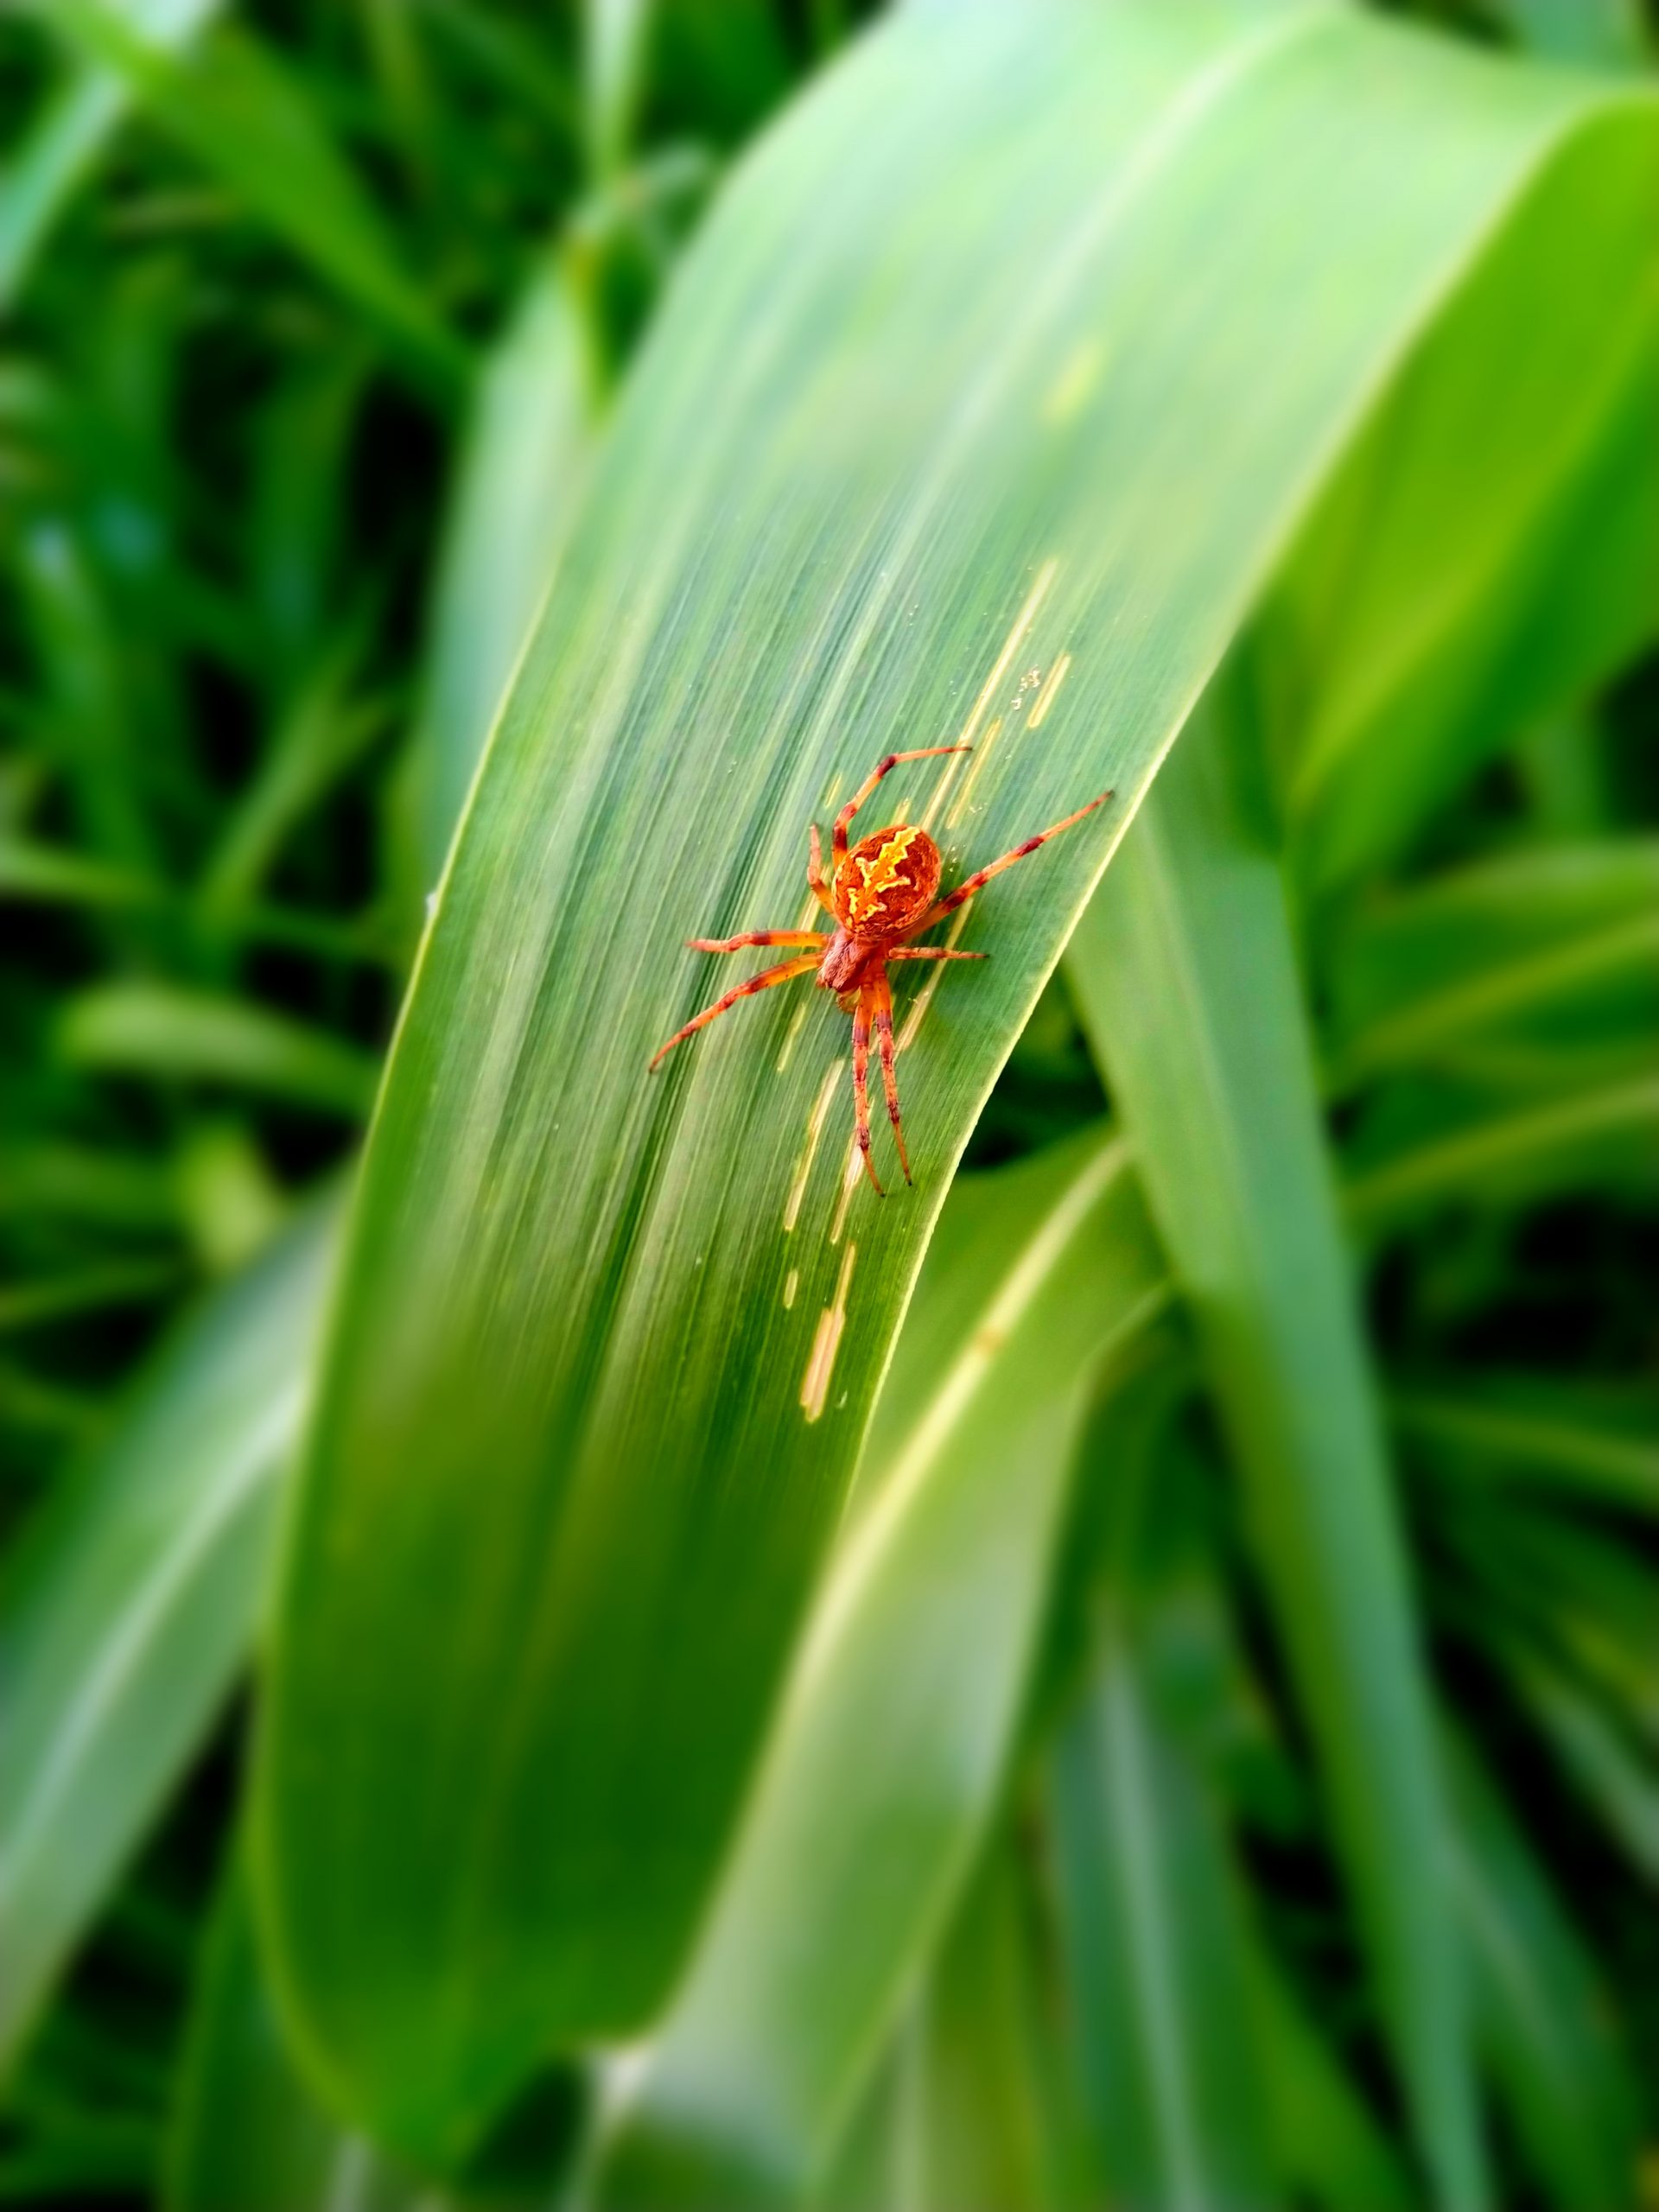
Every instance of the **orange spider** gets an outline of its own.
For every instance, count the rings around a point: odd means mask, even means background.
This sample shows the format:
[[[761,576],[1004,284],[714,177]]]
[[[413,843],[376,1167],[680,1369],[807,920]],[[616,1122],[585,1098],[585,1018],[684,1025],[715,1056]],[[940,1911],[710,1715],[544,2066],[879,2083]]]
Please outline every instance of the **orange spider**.
[[[747,996],[817,969],[819,985],[837,994],[839,1005],[853,1015],[853,1074],[857,1141],[869,1182],[882,1193],[870,1156],[868,1065],[872,1016],[877,1038],[887,1105],[906,1183],[912,1180],[902,1133],[895,1072],[891,992],[885,969],[889,962],[984,959],[988,955],[904,942],[930,928],[976,894],[988,880],[1088,815],[1113,795],[1109,791],[976,873],[936,904],[942,865],[940,851],[919,826],[891,826],[872,833],[849,852],[847,827],[884,777],[899,763],[970,750],[962,744],[888,754],[836,817],[832,833],[833,877],[825,881],[817,824],[810,824],[808,879],[812,893],[836,923],[833,933],[798,930],[749,932],[721,940],[689,939],[690,949],[718,954],[758,946],[810,946],[815,950],[766,969],[731,989],[675,1033],[652,1058],[652,1071],[673,1047]]]

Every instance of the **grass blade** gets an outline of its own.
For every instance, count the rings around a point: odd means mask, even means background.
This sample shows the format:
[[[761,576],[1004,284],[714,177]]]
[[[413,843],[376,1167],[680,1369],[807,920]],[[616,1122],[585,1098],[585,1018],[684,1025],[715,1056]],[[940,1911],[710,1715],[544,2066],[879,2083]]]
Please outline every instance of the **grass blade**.
[[[10,153],[0,186],[0,310],[11,308],[26,284],[33,265],[57,220],[92,169],[128,110],[130,97],[119,76],[95,66],[78,71],[36,116],[22,143]],[[188,42],[216,10],[219,0],[134,0],[126,13],[151,38],[169,47]]]
[[[93,986],[77,995],[63,1009],[58,1029],[58,1049],[73,1065],[110,1072],[220,1082],[349,1117],[362,1114],[372,1096],[376,1074],[372,1059],[327,1030],[306,1026],[246,1001],[167,984],[132,982]]]
[[[1251,2000],[1235,1878],[1199,1783],[1156,1724],[1141,1663],[1122,1632],[1109,1637],[1092,1691],[1061,1739],[1053,1778],[1053,1815],[1069,1981],[1077,2021],[1081,2060],[1109,2200],[1190,2212],[1228,2212],[1275,2202],[1260,2081],[1236,2031]]]
[[[276,1473],[293,1447],[301,1416],[310,1344],[334,1240],[334,1211],[316,1209],[246,1275],[212,1296],[158,1357],[118,1433],[47,1511],[10,1563],[0,1600],[0,1661],[8,1709],[0,1738],[0,1789],[8,1814],[0,1848],[0,1945],[7,1960],[0,2013],[0,2059],[13,2056],[54,1980],[202,1738],[245,1656],[248,1628],[264,1581]]]
[[[1247,1952],[1252,2003],[1275,2148],[1281,2171],[1328,2212],[1411,2212],[1414,2188],[1389,2139],[1332,2051],[1325,2022],[1313,2018],[1259,1936],[1246,1924],[1243,1933]]]
[[[481,371],[447,526],[429,622],[430,641],[421,724],[412,763],[413,804],[426,883],[435,882],[484,745],[580,498],[600,405],[599,370],[573,270],[562,253],[547,256]]]
[[[267,48],[241,31],[216,28],[186,54],[175,53],[110,0],[54,0],[54,22],[93,60],[120,78],[137,104],[224,181],[308,264],[400,340],[404,358],[439,392],[448,392],[466,373],[466,353],[398,265],[377,213],[327,134],[305,94]]]
[[[1396,1428],[1457,1475],[1467,1469],[1484,1480],[1557,1491],[1562,1497],[1651,1513],[1659,1512],[1659,1408],[1650,1388],[1586,1386],[1520,1376],[1491,1377],[1478,1389],[1403,1391],[1395,1395],[1390,1407]]]
[[[1607,2030],[1604,2003],[1583,1948],[1497,1795],[1465,1749],[1453,1747],[1460,1834],[1457,1860],[1459,1893],[1473,1961],[1480,2037],[1516,2134],[1553,2202],[1562,2209],[1636,2202],[1642,2139],[1636,2099],[1622,2053]]]
[[[351,2134],[318,2105],[288,2050],[264,1986],[246,1886],[240,1866],[233,1861],[217,1904],[196,1984],[175,2116],[167,2150],[162,2212],[514,2212],[550,2203],[550,2183],[531,2194],[496,2187],[477,2196],[396,2171],[363,2138]]]
[[[1012,1838],[1000,1834],[976,1871],[918,2005],[912,2035],[913,2156],[907,2178],[916,2208],[944,2212],[964,2206],[995,2206],[999,2212],[1038,2212],[1063,2202],[1064,2153],[1055,2142],[1044,2082],[1054,2063],[1040,2039],[1029,1902],[1021,1860]]]

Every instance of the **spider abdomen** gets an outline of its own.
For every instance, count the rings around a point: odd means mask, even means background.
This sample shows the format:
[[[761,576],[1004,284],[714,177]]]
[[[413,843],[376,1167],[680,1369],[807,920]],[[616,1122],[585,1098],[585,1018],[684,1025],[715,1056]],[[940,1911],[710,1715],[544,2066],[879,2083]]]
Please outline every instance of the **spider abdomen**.
[[[832,893],[836,918],[850,937],[868,944],[889,942],[912,928],[931,905],[940,881],[942,858],[930,835],[918,825],[896,825],[874,832],[850,850],[836,868]]]

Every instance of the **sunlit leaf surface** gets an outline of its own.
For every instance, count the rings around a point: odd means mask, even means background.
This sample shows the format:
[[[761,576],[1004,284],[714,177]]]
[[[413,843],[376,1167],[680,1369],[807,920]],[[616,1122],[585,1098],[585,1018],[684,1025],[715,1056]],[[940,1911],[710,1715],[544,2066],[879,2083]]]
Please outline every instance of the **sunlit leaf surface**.
[[[1122,1146],[1101,1135],[955,1186],[919,1285],[912,1319],[931,1367],[909,1355],[881,1402],[874,1437],[893,1439],[872,1471],[874,1494],[838,1547],[793,1665],[759,1784],[692,1967],[654,2047],[641,2058],[607,2156],[605,2202],[698,2205],[731,2196],[785,2196],[820,2164],[938,1936],[991,1813],[1046,1594],[1076,1438],[1102,1358],[1127,1346],[1166,1301],[1165,1277]],[[798,2002],[804,1981],[816,1992],[809,2018]]]
[[[1146,785],[1300,514],[1382,388],[1505,225],[1566,202],[1594,228],[1596,162],[1627,160],[1637,99],[1520,71],[1323,6],[1084,10],[1052,0],[1039,10],[920,7],[870,36],[747,163],[683,268],[630,385],[476,792],[408,1007],[375,1129],[283,1582],[260,1763],[257,1859],[282,1999],[335,2094],[405,2145],[453,2155],[550,2048],[640,2030],[684,1963],[949,1173],[997,1069]],[[975,753],[895,780],[880,810],[930,821],[954,868],[989,857],[1112,785],[1116,800],[970,907],[965,942],[995,957],[900,1007],[914,1193],[846,1187],[845,1020],[808,987],[741,1008],[645,1079],[650,1051],[716,988],[710,963],[677,949],[690,932],[796,924],[804,833],[891,747],[961,738]],[[1567,384],[1599,296],[1575,286],[1553,361]],[[1609,286],[1638,250],[1620,223],[1598,238]]]

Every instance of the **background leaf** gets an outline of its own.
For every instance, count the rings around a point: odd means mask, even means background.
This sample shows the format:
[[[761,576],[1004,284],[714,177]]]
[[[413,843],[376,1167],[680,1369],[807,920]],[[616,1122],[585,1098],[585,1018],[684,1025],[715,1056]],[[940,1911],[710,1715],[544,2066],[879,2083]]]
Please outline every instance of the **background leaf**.
[[[1300,1701],[1319,1750],[1340,1850],[1364,1927],[1398,2068],[1445,2202],[1481,2202],[1480,2150],[1451,1912],[1449,1849],[1434,1770],[1428,1696],[1377,1402],[1327,1163],[1284,886],[1251,775],[1254,731],[1236,668],[1221,677],[1071,942],[1067,973],[1142,1162],[1149,1200],[1191,1302],[1249,1502],[1250,1519]],[[1116,1723],[1134,1745],[1133,1712],[1109,1705],[1100,1726]],[[1174,2175],[1178,2193],[1192,2196],[1198,2180]]]
[[[0,1595],[0,1666],[6,1685],[6,1726],[0,1732],[0,1788],[9,1811],[0,1852],[0,1944],[6,1956],[0,2053],[10,2056],[108,1890],[201,1743],[245,1656],[248,1627],[265,1573],[277,1471],[293,1448],[303,1408],[310,1350],[337,1228],[333,1209],[315,1208],[251,1274],[218,1291],[159,1356],[107,1448],[92,1458],[10,1560]]]
[[[54,0],[54,20],[107,69],[121,77],[151,115],[312,263],[404,341],[413,368],[442,391],[463,374],[466,355],[402,270],[371,203],[319,124],[315,110],[293,87],[270,51],[239,29],[219,28],[185,54],[176,53],[109,0]]]

